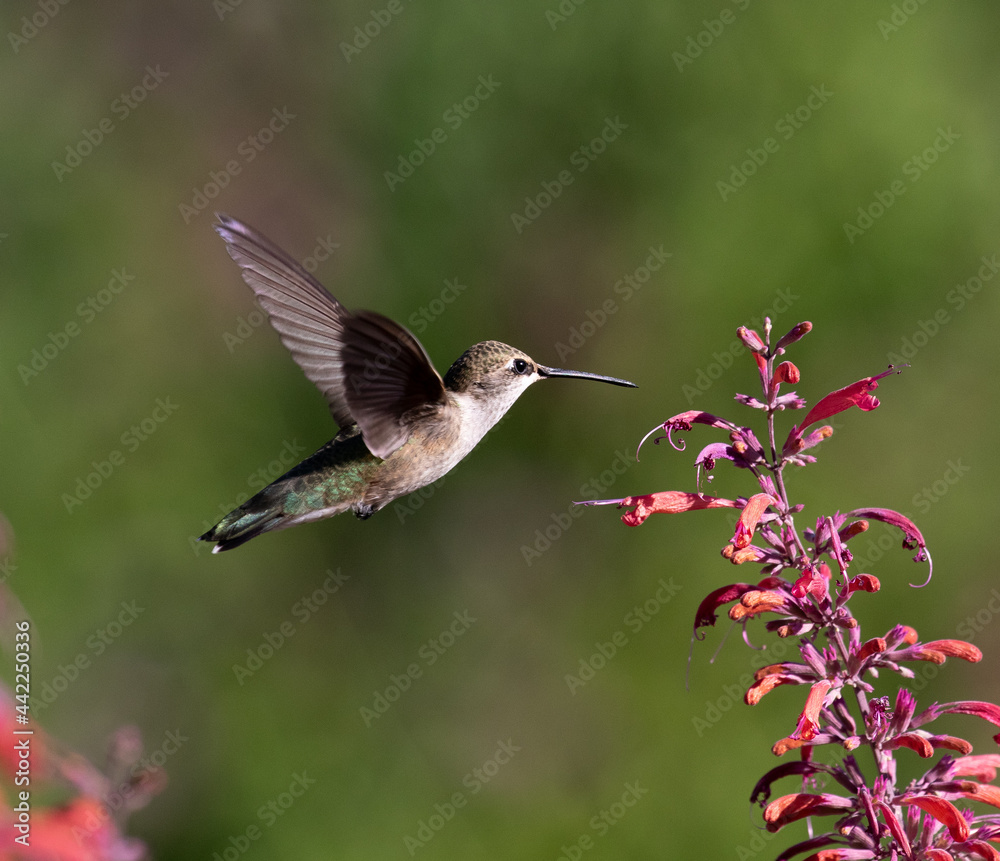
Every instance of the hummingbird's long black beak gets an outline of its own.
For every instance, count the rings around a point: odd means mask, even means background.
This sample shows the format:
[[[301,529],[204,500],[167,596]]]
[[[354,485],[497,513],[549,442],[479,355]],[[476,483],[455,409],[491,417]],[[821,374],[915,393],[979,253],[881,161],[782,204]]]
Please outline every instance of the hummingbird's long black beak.
[[[636,384],[626,380],[618,378],[586,372],[553,368],[538,365],[537,369],[540,377],[553,377],[574,378],[594,380],[625,387],[630,387],[637,388]]]

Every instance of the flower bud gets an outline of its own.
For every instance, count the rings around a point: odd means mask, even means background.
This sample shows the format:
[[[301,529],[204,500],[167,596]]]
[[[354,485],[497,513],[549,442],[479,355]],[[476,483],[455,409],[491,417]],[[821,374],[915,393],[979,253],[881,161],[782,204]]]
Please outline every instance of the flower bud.
[[[737,329],[737,334],[742,343],[752,352],[760,354],[766,354],[766,347],[759,335],[753,330],[742,326]]]
[[[805,321],[798,324],[794,327],[786,334],[780,338],[776,345],[776,351],[785,347],[799,340],[811,330],[812,326],[811,322]]]

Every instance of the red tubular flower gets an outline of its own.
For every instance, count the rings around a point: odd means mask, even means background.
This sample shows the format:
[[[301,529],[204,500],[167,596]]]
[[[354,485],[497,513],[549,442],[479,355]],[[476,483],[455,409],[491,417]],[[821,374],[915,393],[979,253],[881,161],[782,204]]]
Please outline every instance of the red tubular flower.
[[[957,737],[946,735],[931,735],[928,739],[935,750],[940,749],[949,750],[963,754],[967,754],[971,753],[973,746],[967,741]],[[986,779],[992,780],[991,777]]]
[[[874,638],[865,642],[858,650],[854,657],[859,664],[872,655],[885,652],[888,647],[885,638]]]
[[[826,695],[832,686],[831,681],[823,679],[817,682],[812,686],[796,729],[790,738],[807,741],[814,738],[819,729],[819,716]]]
[[[1000,852],[991,845],[985,841],[976,839],[971,839],[966,841],[960,846],[952,847],[958,850],[974,854],[986,861],[1000,861]]]
[[[751,590],[740,596],[740,603],[731,608],[729,615],[733,621],[742,621],[765,612],[775,611],[786,608],[786,599],[778,593],[766,590]]]
[[[748,349],[754,353],[765,353],[767,348],[757,332],[741,325],[737,330],[737,336]]]
[[[765,510],[770,506],[778,507],[778,501],[768,494],[760,493],[749,498],[742,510],[738,521],[734,538],[732,542],[737,549],[743,549],[751,543],[756,527]]]
[[[926,795],[906,797],[899,802],[903,805],[912,805],[919,808],[946,826],[953,840],[963,842],[969,839],[969,826],[967,821],[960,811],[948,801],[938,796]]]
[[[676,513],[695,510],[726,507],[739,508],[741,504],[732,500],[708,496],[695,493],[675,491],[664,491],[640,496],[630,496],[618,499],[594,500],[576,502],[577,505],[607,505],[614,504],[620,507],[635,506],[632,510],[622,516],[622,521],[628,526],[638,526],[653,513]]]
[[[763,816],[768,831],[774,832],[793,821],[817,815],[838,815],[852,810],[854,805],[852,801],[843,797],[830,794],[817,795],[805,793],[798,793],[781,797],[772,802],[765,808]]]
[[[937,706],[937,713],[948,713],[965,714],[979,717],[1000,727],[1000,707],[991,703],[979,701],[960,701]],[[1000,733],[992,737],[1000,744]]]
[[[885,744],[888,749],[897,749],[900,747],[905,747],[913,751],[923,758],[930,758],[934,753],[934,747],[928,739],[918,733],[912,732],[900,734]]]
[[[867,377],[829,394],[818,401],[809,411],[801,423],[793,427],[783,447],[784,454],[792,454],[800,450],[799,442],[806,427],[855,406],[864,411],[873,410],[879,406],[879,399],[871,394],[878,386],[878,380],[896,371],[891,366],[887,371],[871,377]]]
[[[973,645],[964,641],[947,639],[929,642],[922,645],[922,649],[948,656],[961,658],[971,663],[979,662],[983,656],[981,651]]]
[[[746,704],[752,706],[758,704],[765,695],[778,686],[797,683],[797,679],[787,675],[775,673],[764,676],[751,685],[744,697]]]
[[[812,323],[808,321],[803,321],[795,326],[787,333],[778,340],[775,347],[776,352],[779,351],[802,338],[813,328]]]
[[[902,824],[891,807],[880,800],[874,800],[873,805],[874,809],[878,812],[896,841],[902,849],[905,857],[912,858],[912,852],[909,840]]]
[[[991,805],[1000,808],[1000,788],[989,784],[983,784],[971,782],[967,782],[964,789],[960,794],[969,799],[983,802]]]
[[[795,384],[799,382],[801,378],[800,370],[791,362],[785,361],[778,365],[775,371],[771,381],[773,388],[784,382]]]
[[[997,775],[997,770],[1000,766],[1000,754],[985,754],[983,755],[964,756],[956,759],[953,766],[953,775],[973,777],[984,783],[989,783],[995,780]]]
[[[863,573],[851,578],[848,584],[849,594],[859,590],[871,593],[879,591],[881,587],[878,578],[870,574]]]
[[[766,552],[760,548],[752,545],[738,550],[733,544],[727,544],[722,551],[722,556],[731,562],[736,565],[743,564],[747,562],[761,562],[766,556]]]
[[[797,598],[803,598],[808,593],[820,601],[829,595],[828,584],[830,574],[829,567],[822,563],[818,566],[808,565],[793,585],[790,593]]]

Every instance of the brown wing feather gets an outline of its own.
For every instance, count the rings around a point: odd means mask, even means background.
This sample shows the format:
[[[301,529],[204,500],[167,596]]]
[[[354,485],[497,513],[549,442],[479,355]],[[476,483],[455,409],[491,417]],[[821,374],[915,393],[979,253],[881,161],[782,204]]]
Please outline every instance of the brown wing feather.
[[[351,411],[362,430],[364,440],[370,451],[380,457],[387,457],[408,439],[411,429],[403,418],[407,412],[416,407],[444,402],[445,394],[443,382],[419,341],[406,329],[388,318],[374,312],[358,311],[353,314],[345,326],[343,356],[345,397]]]
[[[384,459],[406,441],[411,431],[403,416],[414,407],[445,402],[444,384],[419,341],[408,330],[378,313],[363,311],[350,313],[296,261],[262,235],[240,221],[220,214],[216,229],[225,241],[230,255],[241,268],[243,276],[298,365],[325,396],[335,421],[343,427],[357,422],[369,451]]]
[[[225,241],[230,255],[241,268],[244,280],[252,290],[295,361],[326,398],[333,418],[342,427],[353,423],[354,419],[344,393],[343,367],[339,357],[344,344],[344,326],[350,314],[325,288],[298,263],[264,236],[238,220],[219,214],[216,230]]]

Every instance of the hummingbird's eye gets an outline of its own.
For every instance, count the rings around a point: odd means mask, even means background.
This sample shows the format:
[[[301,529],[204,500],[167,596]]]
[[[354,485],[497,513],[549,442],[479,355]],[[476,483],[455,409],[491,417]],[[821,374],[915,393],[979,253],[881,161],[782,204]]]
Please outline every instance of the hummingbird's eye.
[[[530,371],[530,366],[528,362],[519,358],[512,361],[512,368],[517,375],[524,375]]]

